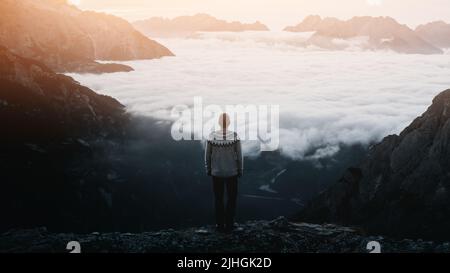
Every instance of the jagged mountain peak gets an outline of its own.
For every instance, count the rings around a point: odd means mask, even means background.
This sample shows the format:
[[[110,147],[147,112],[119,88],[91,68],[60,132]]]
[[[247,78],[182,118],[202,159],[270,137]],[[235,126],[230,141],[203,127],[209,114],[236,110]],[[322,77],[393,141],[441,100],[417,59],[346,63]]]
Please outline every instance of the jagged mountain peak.
[[[419,25],[415,30],[416,33],[425,40],[433,44],[442,48],[450,48],[450,24],[443,21],[435,21],[430,23]]]
[[[236,21],[229,22],[215,17],[205,13],[199,13],[191,16],[189,15],[180,16],[170,19],[158,17],[154,17],[144,20],[140,20],[133,23],[136,29],[151,36],[164,37],[169,36],[179,36],[184,37],[189,36],[197,32],[214,32],[227,31],[231,32],[254,31],[265,31],[269,30],[267,26],[258,21],[251,23],[243,23]]]
[[[423,115],[417,118],[398,135],[389,136],[369,150],[367,157],[358,168],[349,169],[342,178],[309,204],[300,214],[299,218],[306,221],[310,220],[316,222],[331,222],[360,225],[373,232],[398,236],[408,236],[412,237],[423,236],[428,238],[441,240],[450,238],[448,232],[450,225],[450,161],[450,90],[446,90],[435,97],[432,104]]]
[[[336,39],[341,39],[348,40],[362,38],[368,38],[367,42],[362,44],[361,47],[368,50],[384,50],[388,49],[399,53],[420,54],[443,54],[441,49],[423,39],[415,32],[407,26],[399,23],[391,17],[384,17],[360,16],[354,17],[348,20],[342,20],[335,18],[325,18],[323,19],[318,15],[306,17],[302,22],[294,26],[288,26],[283,30],[291,32],[315,32],[309,39],[306,44],[334,50],[341,48],[333,42]]]

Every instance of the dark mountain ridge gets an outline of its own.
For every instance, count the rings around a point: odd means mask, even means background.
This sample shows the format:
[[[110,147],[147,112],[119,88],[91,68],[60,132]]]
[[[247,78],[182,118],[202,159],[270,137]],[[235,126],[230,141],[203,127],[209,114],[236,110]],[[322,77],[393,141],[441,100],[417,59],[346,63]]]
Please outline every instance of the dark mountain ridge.
[[[88,88],[81,85],[68,76],[57,74],[41,63],[30,59],[23,58],[13,53],[4,47],[0,47],[0,122],[7,132],[1,138],[19,142],[24,140],[53,139],[63,139],[68,137],[105,136],[112,133],[121,133],[121,127],[126,121],[125,108],[116,100],[110,97],[97,94]]]
[[[434,98],[432,104],[423,115],[417,118],[399,135],[392,135],[387,137],[380,143],[372,147],[359,167],[349,169],[342,178],[310,203],[299,215],[298,219],[317,223],[330,222],[348,225],[357,225],[366,228],[369,232],[401,237],[419,237],[442,240],[446,240],[450,238],[450,170],[450,90],[446,90]]]
[[[102,194],[97,191],[99,184],[85,185],[80,177],[95,176],[84,164],[93,166],[91,161],[96,153],[103,153],[105,148],[111,146],[110,141],[119,140],[124,136],[129,122],[129,118],[123,105],[113,98],[97,94],[88,88],[81,85],[68,76],[57,74],[40,62],[19,56],[0,46],[0,123],[2,127],[2,133],[0,137],[0,182],[2,189],[0,193],[0,213],[2,217],[0,229],[16,226],[32,226],[39,223],[52,223],[63,226],[70,225],[73,216],[78,209],[81,214],[89,210],[100,216],[103,209],[98,201]],[[82,191],[86,198],[74,209],[75,201]],[[103,173],[99,168],[96,173]],[[100,184],[105,182],[98,179]]]

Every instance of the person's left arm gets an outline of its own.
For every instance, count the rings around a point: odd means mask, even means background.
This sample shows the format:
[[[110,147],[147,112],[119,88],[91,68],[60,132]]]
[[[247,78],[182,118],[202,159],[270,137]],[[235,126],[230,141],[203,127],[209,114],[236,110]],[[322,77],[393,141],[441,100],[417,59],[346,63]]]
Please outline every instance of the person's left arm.
[[[206,141],[205,155],[205,159],[204,157],[206,171],[208,176],[211,176],[211,157],[212,149],[211,145],[209,141]]]

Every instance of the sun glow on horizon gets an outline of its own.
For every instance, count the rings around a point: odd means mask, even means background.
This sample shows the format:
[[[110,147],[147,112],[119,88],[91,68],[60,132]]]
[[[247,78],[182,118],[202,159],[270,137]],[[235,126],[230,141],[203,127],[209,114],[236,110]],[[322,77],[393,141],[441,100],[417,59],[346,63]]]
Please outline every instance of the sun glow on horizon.
[[[81,5],[81,0],[69,0],[69,3],[77,6]]]

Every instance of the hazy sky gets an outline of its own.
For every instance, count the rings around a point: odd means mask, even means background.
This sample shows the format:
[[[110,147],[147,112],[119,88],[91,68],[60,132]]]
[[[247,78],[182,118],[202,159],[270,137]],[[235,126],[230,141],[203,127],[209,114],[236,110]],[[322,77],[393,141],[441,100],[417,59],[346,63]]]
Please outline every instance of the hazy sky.
[[[280,29],[287,25],[296,24],[306,16],[312,14],[337,17],[344,19],[357,15],[382,15],[391,16],[403,23],[413,26],[424,22],[441,19],[450,22],[450,0],[445,0],[70,0],[84,9],[93,9],[115,14],[130,20],[142,19],[154,16],[173,17],[181,15],[192,15],[198,13],[207,13],[220,18],[230,20],[237,20],[248,22],[259,20],[274,29]]]

